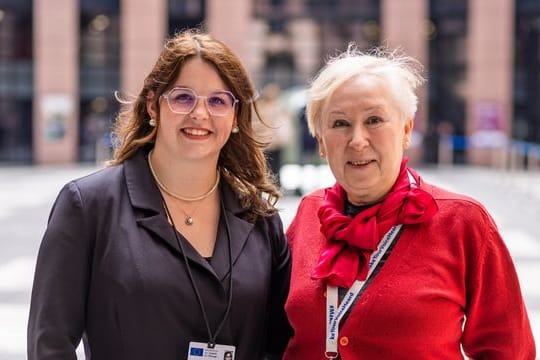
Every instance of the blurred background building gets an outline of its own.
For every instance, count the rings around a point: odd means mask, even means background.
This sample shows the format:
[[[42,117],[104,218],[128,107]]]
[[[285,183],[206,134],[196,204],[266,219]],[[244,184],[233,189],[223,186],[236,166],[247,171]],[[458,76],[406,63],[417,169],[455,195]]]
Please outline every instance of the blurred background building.
[[[233,48],[241,57],[259,89],[270,83],[278,84],[286,96],[301,99],[292,106],[293,111],[301,111],[302,89],[329,56],[345,49],[351,40],[364,50],[380,44],[401,49],[421,61],[426,66],[428,82],[420,91],[420,105],[416,123],[415,145],[409,154],[414,161],[486,164],[492,166],[505,166],[512,161],[512,154],[519,153],[519,162],[532,167],[540,157],[540,0],[190,0],[0,0],[0,163],[26,164],[86,162],[107,158],[110,150],[109,132],[119,106],[113,94],[116,90],[136,96],[166,37],[183,28],[201,25]],[[302,116],[294,113],[295,122]]]

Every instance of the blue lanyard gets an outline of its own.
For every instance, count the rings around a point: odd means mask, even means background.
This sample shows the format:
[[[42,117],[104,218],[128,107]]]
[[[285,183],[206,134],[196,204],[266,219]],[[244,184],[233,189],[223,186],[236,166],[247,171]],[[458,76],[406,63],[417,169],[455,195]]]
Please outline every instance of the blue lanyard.
[[[377,249],[370,258],[368,274],[364,281],[356,280],[345,295],[341,303],[338,308],[338,286],[327,285],[326,306],[326,347],[325,356],[329,359],[336,359],[338,355],[337,342],[339,330],[339,323],[343,317],[347,312],[373,272],[401,230],[401,224],[391,228],[384,237],[380,243]]]
[[[344,315],[345,315],[356,299],[381,260],[389,249],[399,233],[403,225],[401,224],[392,227],[385,235],[379,244],[377,249],[372,255],[370,259],[368,273],[365,280],[362,281],[356,280],[345,295],[341,303],[338,308],[338,287],[327,285],[326,304],[326,338],[325,357],[328,359],[336,359],[339,354],[337,345],[337,341],[339,332],[339,324]],[[416,181],[409,171],[408,175],[411,186],[416,186]]]

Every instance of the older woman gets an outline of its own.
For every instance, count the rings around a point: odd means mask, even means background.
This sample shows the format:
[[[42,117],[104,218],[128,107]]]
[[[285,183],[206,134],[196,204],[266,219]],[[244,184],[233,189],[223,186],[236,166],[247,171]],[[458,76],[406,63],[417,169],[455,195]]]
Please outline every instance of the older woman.
[[[535,346],[512,259],[492,219],[483,206],[471,198],[450,192],[426,183],[409,167],[403,155],[410,143],[417,103],[415,90],[423,82],[420,65],[413,59],[396,53],[388,54],[381,51],[363,55],[351,46],[348,51],[331,60],[315,78],[308,92],[307,112],[310,131],[318,140],[321,157],[326,158],[337,181],[333,187],[316,191],[304,198],[287,232],[293,257],[291,287],[285,310],[294,329],[294,336],[289,342],[284,359],[401,359],[463,359],[463,353],[474,359],[535,359]]]

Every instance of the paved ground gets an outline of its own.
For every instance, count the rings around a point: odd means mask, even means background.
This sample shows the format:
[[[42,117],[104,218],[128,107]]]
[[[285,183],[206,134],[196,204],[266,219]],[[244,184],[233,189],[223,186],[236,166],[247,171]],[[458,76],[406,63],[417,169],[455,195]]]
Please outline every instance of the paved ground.
[[[0,167],[0,226],[2,230],[0,241],[0,360],[13,360],[26,359],[25,352],[26,325],[28,313],[28,305],[37,249],[46,224],[48,213],[56,195],[65,182],[93,171],[93,166],[80,166],[12,167]],[[419,170],[425,179],[444,187],[473,196],[484,203],[497,222],[515,261],[536,339],[540,339],[540,251],[540,229],[537,224],[540,217],[540,173],[504,172],[477,168],[457,167],[425,168]],[[333,180],[326,167],[298,169],[293,166],[284,169],[284,185],[306,191],[315,187],[329,184]],[[288,224],[292,218],[299,200],[299,196],[289,195],[280,202],[284,224]]]

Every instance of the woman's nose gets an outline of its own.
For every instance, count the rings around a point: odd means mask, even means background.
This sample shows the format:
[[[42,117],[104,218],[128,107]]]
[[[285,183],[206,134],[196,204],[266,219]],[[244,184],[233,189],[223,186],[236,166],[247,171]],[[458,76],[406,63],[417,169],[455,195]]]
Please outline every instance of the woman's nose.
[[[205,117],[209,115],[208,109],[206,103],[206,99],[204,98],[199,97],[191,113],[194,115],[200,116],[204,116]]]
[[[361,149],[369,145],[369,134],[367,130],[362,126],[356,126],[351,129],[352,132],[349,144],[350,147],[356,149]]]

